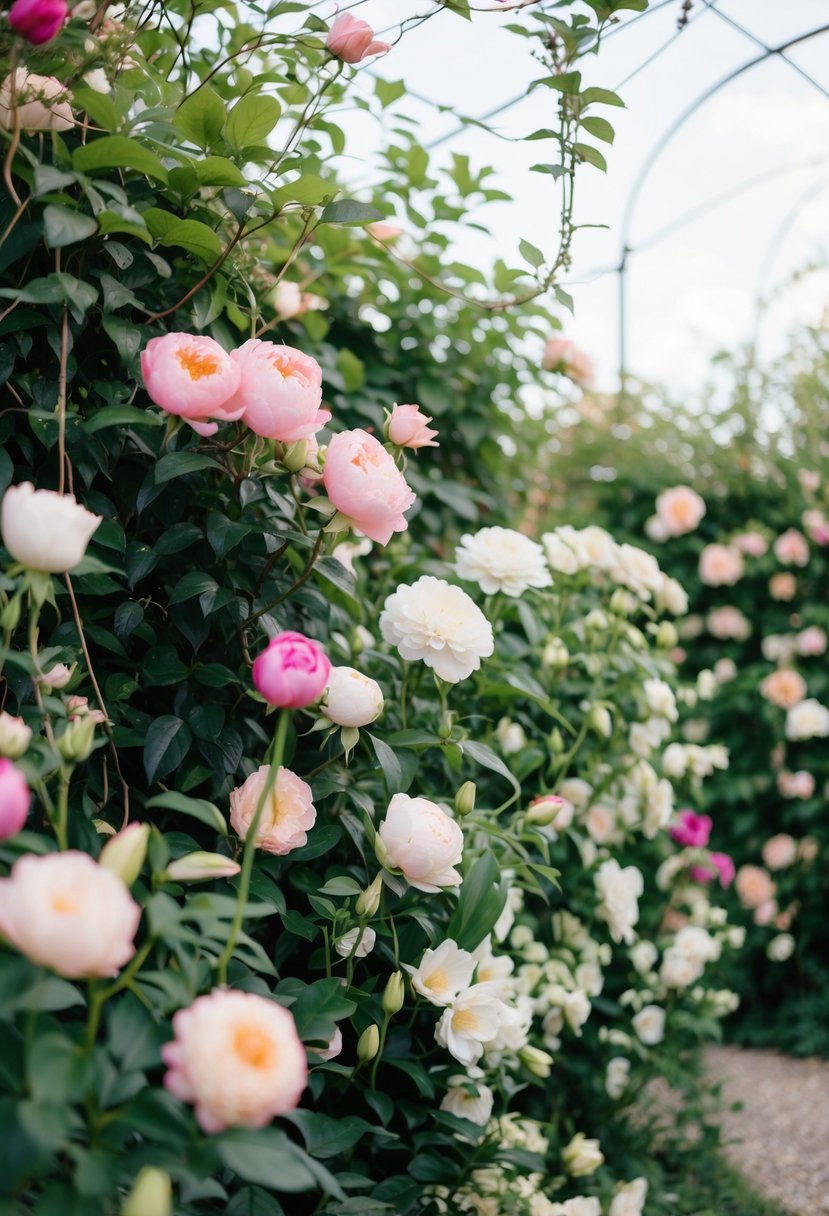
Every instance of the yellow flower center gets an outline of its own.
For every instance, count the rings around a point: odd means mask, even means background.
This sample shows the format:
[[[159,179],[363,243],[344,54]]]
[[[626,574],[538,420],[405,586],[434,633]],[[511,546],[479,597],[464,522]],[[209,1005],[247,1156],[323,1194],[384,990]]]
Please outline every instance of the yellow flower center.
[[[191,380],[195,381],[207,376],[214,375],[219,372],[220,365],[218,357],[213,354],[205,352],[194,346],[184,346],[175,353],[181,367],[189,374]]]
[[[449,980],[446,972],[442,969],[438,968],[424,977],[424,986],[438,994],[446,992],[449,987]]]
[[[273,1062],[275,1053],[273,1041],[269,1035],[258,1026],[249,1024],[242,1024],[235,1029],[233,1036],[233,1052],[241,1062],[252,1068],[263,1071],[271,1067]]]
[[[52,897],[51,904],[53,911],[59,915],[75,915],[78,910],[78,905],[76,900],[69,896],[58,893]]]
[[[452,1019],[452,1026],[454,1030],[462,1034],[471,1034],[479,1032],[480,1028],[480,1024],[478,1016],[471,1009],[464,1009],[454,1012]]]

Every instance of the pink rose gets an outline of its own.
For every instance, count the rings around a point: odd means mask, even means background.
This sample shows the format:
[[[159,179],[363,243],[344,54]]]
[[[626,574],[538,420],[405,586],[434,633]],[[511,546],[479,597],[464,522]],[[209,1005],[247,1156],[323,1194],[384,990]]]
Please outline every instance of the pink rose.
[[[355,18],[351,14],[345,13],[338,16],[331,25],[326,41],[326,47],[332,54],[346,63],[353,65],[371,56],[386,53],[391,49],[390,44],[374,40],[374,31],[365,21]]]
[[[312,792],[308,784],[287,768],[279,767],[275,784],[266,801],[258,825],[255,846],[275,855],[284,855],[306,844],[308,831],[315,825],[316,813],[312,800]],[[239,838],[245,840],[270,772],[270,766],[264,765],[248,777],[242,786],[230,792],[230,823]]]
[[[71,106],[71,95],[56,77],[38,75],[19,69],[4,79],[0,87],[0,128],[11,132],[17,126],[24,132],[46,130],[65,131],[76,125]]]
[[[297,632],[287,631],[275,636],[254,662],[252,672],[254,685],[269,704],[281,708],[299,709],[310,705],[320,697],[328,681],[331,665],[322,647],[316,642]]]
[[[542,360],[542,366],[545,370],[558,372],[566,376],[576,384],[586,387],[592,384],[594,373],[593,362],[587,354],[578,349],[571,340],[553,337],[549,339],[545,345]]]
[[[161,1047],[162,1057],[169,1070],[164,1077],[165,1086],[177,1099],[194,1104],[197,1121],[205,1132],[214,1133],[231,1126],[264,1127],[276,1116],[295,1109],[307,1082],[306,1056],[292,1014],[279,1003],[255,993],[218,989],[196,999],[190,1007],[179,1011],[173,1016],[174,1039]]]
[[[690,809],[685,809],[678,812],[678,821],[669,828],[669,834],[674,841],[684,847],[705,847],[709,842],[712,825],[712,818],[707,815],[698,815]]]
[[[776,890],[776,886],[767,871],[760,867],[752,865],[744,865],[737,871],[735,885],[738,896],[745,909],[756,909],[772,900]]]
[[[775,539],[773,546],[774,552],[780,563],[789,565],[806,566],[809,560],[809,548],[806,539],[800,531],[790,528]]]
[[[60,853],[22,856],[13,866],[10,877],[0,880],[0,929],[16,948],[33,962],[45,966],[70,979],[114,976],[135,954],[134,939],[141,916],[141,908],[132,898],[122,880],[98,864],[86,853],[71,850]]]
[[[778,913],[778,905],[775,899],[769,899],[764,901],[755,909],[753,918],[755,923],[759,926],[765,926],[771,924],[775,919]]]
[[[688,486],[680,485],[665,490],[658,495],[656,501],[656,514],[662,525],[667,536],[677,537],[695,530],[706,512],[705,502],[698,493]]]
[[[805,680],[795,671],[785,668],[780,668],[763,679],[760,684],[760,691],[764,698],[772,704],[780,708],[787,710],[800,703],[806,696],[808,690]]]
[[[286,443],[309,439],[331,418],[330,412],[320,408],[322,396],[322,372],[316,360],[294,348],[252,338],[229,356],[240,372],[238,389],[228,404],[238,410],[246,425],[257,434]]]
[[[31,798],[30,791],[24,776],[9,759],[3,757],[0,761],[0,840],[8,839],[21,830],[27,819]]]
[[[240,379],[239,368],[219,344],[210,337],[180,333],[170,333],[151,339],[141,354],[141,371],[148,394],[159,407],[169,413],[183,417],[202,436],[214,435],[220,422],[233,421],[241,417],[244,407],[231,403]]]
[[[426,425],[433,420],[421,412],[420,407],[414,403],[406,405],[395,405],[387,425],[387,435],[390,441],[397,446],[415,450],[428,446],[440,446],[434,441],[438,433]]]
[[[610,840],[616,830],[616,814],[610,807],[597,803],[590,807],[584,819],[584,823],[588,833],[594,842],[598,844],[605,844]]]
[[[829,545],[829,521],[823,511],[816,509],[810,509],[803,512],[802,522],[813,542],[821,546]]]
[[[758,558],[763,556],[767,552],[768,546],[767,542],[761,533],[750,531],[733,537],[732,544],[736,547],[744,554],[750,556]]]
[[[770,870],[776,870],[788,868],[793,864],[797,856],[797,843],[794,838],[787,834],[781,833],[768,839],[764,844],[762,850],[763,861]]]
[[[786,602],[791,601],[795,597],[797,590],[797,584],[794,574],[787,572],[780,572],[773,575],[769,581],[769,593],[773,599]]]
[[[9,26],[33,45],[41,45],[51,40],[57,33],[66,19],[68,8],[65,0],[14,0],[8,15]]]
[[[734,880],[735,876],[735,866],[731,857],[725,853],[719,852],[711,852],[709,855],[709,861],[714,866],[718,873],[721,886],[725,888],[729,887]]]
[[[462,876],[454,867],[461,861],[463,846],[463,834],[459,825],[437,804],[427,799],[399,793],[392,798],[378,833],[380,845],[379,856],[382,864],[401,871],[409,884],[420,891],[434,893],[445,887],[460,886]]]
[[[795,639],[797,652],[803,656],[814,656],[823,654],[827,647],[827,634],[820,626],[810,626],[798,634]]]
[[[783,770],[778,775],[777,782],[778,790],[783,797],[807,799],[813,796],[815,789],[815,778],[809,771],[801,770],[793,773]]]
[[[705,546],[700,556],[699,567],[699,577],[703,583],[710,586],[733,585],[742,577],[744,569],[743,559],[739,550],[733,546],[715,543]]]
[[[733,639],[742,641],[748,637],[751,631],[751,626],[749,621],[739,609],[733,606],[727,605],[710,610],[707,619],[707,629],[715,637],[721,640]]]
[[[416,497],[389,453],[378,440],[361,429],[336,434],[327,446],[323,480],[327,494],[334,506],[368,537],[380,544],[387,544],[393,533],[404,531],[409,526],[403,514],[415,501]]]

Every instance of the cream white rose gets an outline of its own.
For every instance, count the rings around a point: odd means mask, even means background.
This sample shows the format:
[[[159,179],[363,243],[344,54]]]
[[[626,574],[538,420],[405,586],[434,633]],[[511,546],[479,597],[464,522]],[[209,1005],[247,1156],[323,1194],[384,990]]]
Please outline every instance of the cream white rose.
[[[594,877],[595,886],[600,900],[597,914],[607,922],[613,940],[631,945],[635,939],[634,927],[639,917],[638,898],[642,895],[644,888],[643,876],[635,866],[620,867],[618,861],[611,859],[602,863]]]
[[[61,495],[51,490],[36,490],[31,483],[25,482],[7,489],[0,508],[0,527],[4,544],[14,559],[31,570],[52,573],[65,573],[78,564],[84,556],[89,541],[102,519],[79,504],[72,495]]]
[[[582,1133],[577,1133],[562,1151],[562,1158],[567,1172],[574,1177],[582,1177],[591,1174],[604,1163],[604,1156],[600,1149],[598,1139],[589,1139]]]
[[[638,1178],[626,1184],[621,1185],[614,1196],[608,1211],[608,1216],[642,1216],[648,1190],[648,1181],[644,1178]]]
[[[551,585],[552,581],[541,545],[519,532],[497,526],[480,529],[476,534],[464,534],[456,551],[456,571],[460,578],[476,582],[485,594],[500,592],[511,597],[519,597],[529,588],[543,588]]]
[[[786,738],[792,741],[804,740],[816,737],[824,737],[829,736],[829,710],[813,698],[808,698],[789,710],[787,714],[785,729]]]
[[[340,726],[357,728],[366,726],[379,717],[384,707],[383,693],[378,683],[353,667],[332,667],[321,705],[321,711],[329,720]]]
[[[490,656],[495,648],[492,626],[471,598],[460,588],[433,576],[422,576],[413,584],[400,586],[386,600],[380,618],[380,627],[383,638],[396,647],[402,658],[409,661],[420,660],[433,669],[437,676],[450,683],[458,683],[479,668],[482,659]]]
[[[664,1034],[666,1014],[664,1009],[659,1006],[651,1004],[643,1007],[632,1019],[632,1025],[640,1041],[648,1046],[655,1046],[663,1040]]]
[[[442,888],[460,885],[461,875],[454,867],[461,861],[463,846],[463,834],[459,825],[437,804],[427,799],[398,793],[391,799],[385,818],[379,828],[378,835],[385,857],[380,860],[392,868],[401,870],[410,885],[423,892],[436,892]]]

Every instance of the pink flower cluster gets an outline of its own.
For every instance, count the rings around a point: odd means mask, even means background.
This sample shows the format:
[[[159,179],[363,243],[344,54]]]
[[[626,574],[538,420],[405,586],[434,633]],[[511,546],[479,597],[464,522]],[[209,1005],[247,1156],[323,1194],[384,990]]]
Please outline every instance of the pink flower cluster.
[[[707,815],[699,815],[689,809],[685,809],[678,812],[678,821],[670,827],[669,834],[674,841],[684,847],[704,848],[708,844],[712,826],[712,818]]]
[[[707,886],[717,878],[724,889],[730,886],[735,876],[735,865],[730,856],[721,852],[709,852],[706,863],[692,866],[690,872],[692,879],[697,882]]]

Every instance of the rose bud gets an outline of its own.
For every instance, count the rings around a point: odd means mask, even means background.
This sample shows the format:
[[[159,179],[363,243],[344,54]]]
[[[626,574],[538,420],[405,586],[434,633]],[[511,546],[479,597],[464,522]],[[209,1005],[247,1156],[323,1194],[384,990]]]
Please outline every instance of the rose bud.
[[[347,12],[338,16],[331,25],[326,41],[326,47],[335,56],[344,62],[352,65],[374,55],[387,53],[391,49],[390,44],[374,40],[374,30],[365,21],[355,18]]]
[[[170,1177],[163,1171],[151,1166],[145,1166],[139,1172],[122,1210],[122,1216],[172,1216],[172,1189]]]
[[[0,840],[5,840],[17,834],[24,826],[27,818],[31,799],[31,795],[25,777],[7,758],[1,758],[0,763]]]
[[[136,881],[145,860],[150,830],[150,823],[132,823],[110,838],[104,846],[98,858],[99,864],[120,878],[128,888]]]
[[[9,26],[33,45],[41,45],[51,40],[63,25],[68,12],[68,7],[65,0],[14,0],[8,15]]]
[[[15,717],[3,710],[0,714],[0,755],[12,760],[17,759],[25,753],[31,740],[32,734],[31,728],[27,726],[21,717]]]
[[[253,683],[268,703],[279,708],[304,708],[318,699],[325,688],[331,672],[331,664],[321,645],[297,632],[287,631],[275,636],[253,664]]]
[[[91,537],[103,518],[87,510],[70,494],[62,495],[50,490],[36,490],[31,483],[25,482],[7,489],[0,508],[0,526],[3,542],[14,559],[30,570],[51,573],[65,573],[81,562]]]
[[[332,667],[321,705],[322,714],[336,724],[346,727],[363,727],[371,723],[382,713],[384,705],[383,694],[378,683],[352,667]]]
[[[422,413],[418,405],[411,404],[407,405],[394,405],[393,411],[388,420],[385,427],[387,438],[396,446],[415,450],[428,446],[439,447],[435,440],[438,432],[427,427],[432,418]]]
[[[234,877],[241,869],[240,865],[232,859],[222,854],[197,851],[172,861],[165,870],[165,877],[172,881],[185,882]]]

